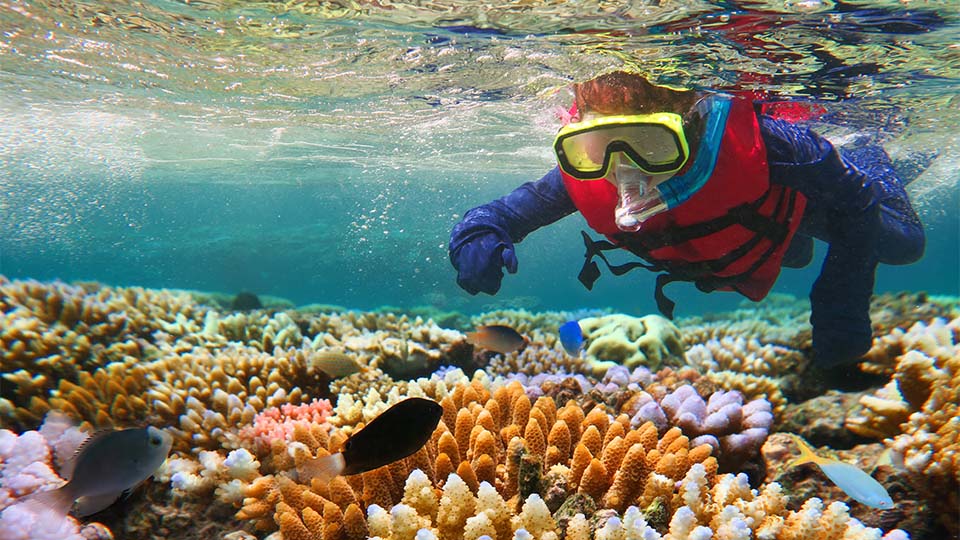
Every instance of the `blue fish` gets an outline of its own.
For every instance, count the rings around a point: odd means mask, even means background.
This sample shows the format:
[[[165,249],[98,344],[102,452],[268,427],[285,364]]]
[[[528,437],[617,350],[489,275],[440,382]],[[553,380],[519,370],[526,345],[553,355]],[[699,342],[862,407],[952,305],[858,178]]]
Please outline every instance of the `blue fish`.
[[[578,355],[584,342],[582,330],[577,320],[572,320],[563,324],[559,329],[559,336],[561,343],[565,350],[570,355]]]

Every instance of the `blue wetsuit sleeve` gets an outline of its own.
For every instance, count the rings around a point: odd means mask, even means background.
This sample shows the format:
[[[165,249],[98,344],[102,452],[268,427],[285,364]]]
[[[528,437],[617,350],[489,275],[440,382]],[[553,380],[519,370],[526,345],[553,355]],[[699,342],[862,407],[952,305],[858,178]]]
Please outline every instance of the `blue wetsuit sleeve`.
[[[555,168],[538,181],[525,183],[505,196],[467,211],[460,222],[456,224],[451,232],[449,254],[451,262],[458,272],[457,282],[463,289],[472,294],[482,292],[493,294],[499,290],[504,267],[511,273],[516,273],[518,264],[513,245],[537,229],[554,222],[577,210],[565,189],[559,169]]]
[[[808,205],[801,231],[829,243],[828,253],[810,295],[814,354],[819,365],[827,365],[852,361],[867,351],[873,341],[869,310],[875,279],[875,271],[879,261],[877,248],[881,225],[880,212],[881,186],[858,168],[844,159],[829,141],[806,128],[761,116],[761,129],[767,149],[772,182],[793,188],[806,196]]]
[[[538,181],[524,183],[506,196],[467,211],[460,222],[454,228],[452,236],[461,236],[471,230],[480,229],[494,230],[504,235],[513,243],[519,242],[536,229],[554,222],[576,211],[575,207],[565,188],[558,168],[555,167]]]

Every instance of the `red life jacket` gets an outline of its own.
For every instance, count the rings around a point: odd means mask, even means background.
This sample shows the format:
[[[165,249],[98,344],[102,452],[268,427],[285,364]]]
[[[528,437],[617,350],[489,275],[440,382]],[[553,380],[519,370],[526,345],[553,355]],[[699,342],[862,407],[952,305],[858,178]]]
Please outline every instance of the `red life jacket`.
[[[638,232],[626,233],[619,230],[614,222],[614,212],[618,199],[616,187],[606,180],[579,181],[562,172],[565,186],[577,209],[583,214],[591,228],[607,237],[611,242],[592,242],[584,232],[588,253],[580,278],[589,289],[600,273],[591,258],[597,255],[606,262],[601,251],[617,247],[629,250],[650,264],[632,263],[616,267],[606,264],[617,275],[639,266],[665,273],[658,276],[656,294],[658,306],[671,319],[673,303],[663,295],[662,287],[674,280],[692,281],[701,291],[734,290],[755,301],[765,297],[776,281],[785,252],[802,219],[807,198],[793,189],[770,183],[766,151],[752,103],[748,99],[733,98],[714,168],[705,184],[687,200],[675,207],[649,218]]]

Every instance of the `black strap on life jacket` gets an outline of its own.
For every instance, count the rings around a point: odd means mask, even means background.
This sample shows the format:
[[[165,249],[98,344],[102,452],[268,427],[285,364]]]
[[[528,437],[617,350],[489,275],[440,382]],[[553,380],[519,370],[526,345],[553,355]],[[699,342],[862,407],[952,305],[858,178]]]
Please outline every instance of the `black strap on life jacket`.
[[[724,287],[734,287],[747,279],[762,266],[785,240],[789,233],[789,225],[758,213],[770,193],[770,189],[757,201],[739,205],[723,215],[713,219],[685,227],[640,235],[625,232],[614,237],[615,243],[604,240],[592,240],[585,231],[581,231],[586,249],[584,263],[578,275],[579,280],[589,291],[601,274],[594,257],[599,257],[611,273],[618,276],[637,268],[644,268],[656,272],[664,272],[657,276],[654,294],[658,309],[663,315],[672,320],[675,303],[665,295],[662,288],[674,281],[692,281],[698,289],[708,293]],[[737,223],[756,234],[735,249],[717,259],[695,262],[658,260],[650,254],[654,250],[683,243],[715,233]],[[716,275],[751,251],[764,239],[770,240],[770,245],[747,270],[734,275],[723,277]],[[648,262],[635,261],[619,265],[612,265],[602,252],[619,248],[625,248]],[[793,190],[783,189],[771,216],[779,216],[786,204],[786,216],[792,216],[798,194]]]

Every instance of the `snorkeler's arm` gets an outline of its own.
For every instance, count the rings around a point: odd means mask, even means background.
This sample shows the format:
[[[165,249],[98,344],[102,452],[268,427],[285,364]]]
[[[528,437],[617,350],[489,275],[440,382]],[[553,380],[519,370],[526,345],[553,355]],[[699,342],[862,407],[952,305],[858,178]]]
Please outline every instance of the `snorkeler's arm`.
[[[555,167],[538,181],[525,183],[507,195],[467,212],[460,225],[472,223],[482,226],[492,226],[507,233],[512,242],[520,242],[530,233],[539,228],[552,223],[576,211],[576,209],[563,184],[559,169]]]
[[[771,181],[794,188],[806,196],[808,200],[804,227],[808,233],[829,243],[828,253],[810,295],[814,353],[818,364],[828,365],[853,361],[868,350],[873,339],[869,311],[878,261],[877,246],[880,229],[880,199],[879,184],[842,157],[829,141],[806,128],[761,116],[761,126],[770,164]]]
[[[538,181],[525,183],[506,196],[467,211],[460,222],[455,225],[451,233],[449,249],[450,260],[458,272],[457,282],[463,289],[472,294],[483,292],[494,294],[499,290],[503,266],[511,273],[517,272],[517,261],[513,244],[520,241],[533,231],[558,220],[574,212],[575,207],[564,186],[558,168],[555,168]]]

